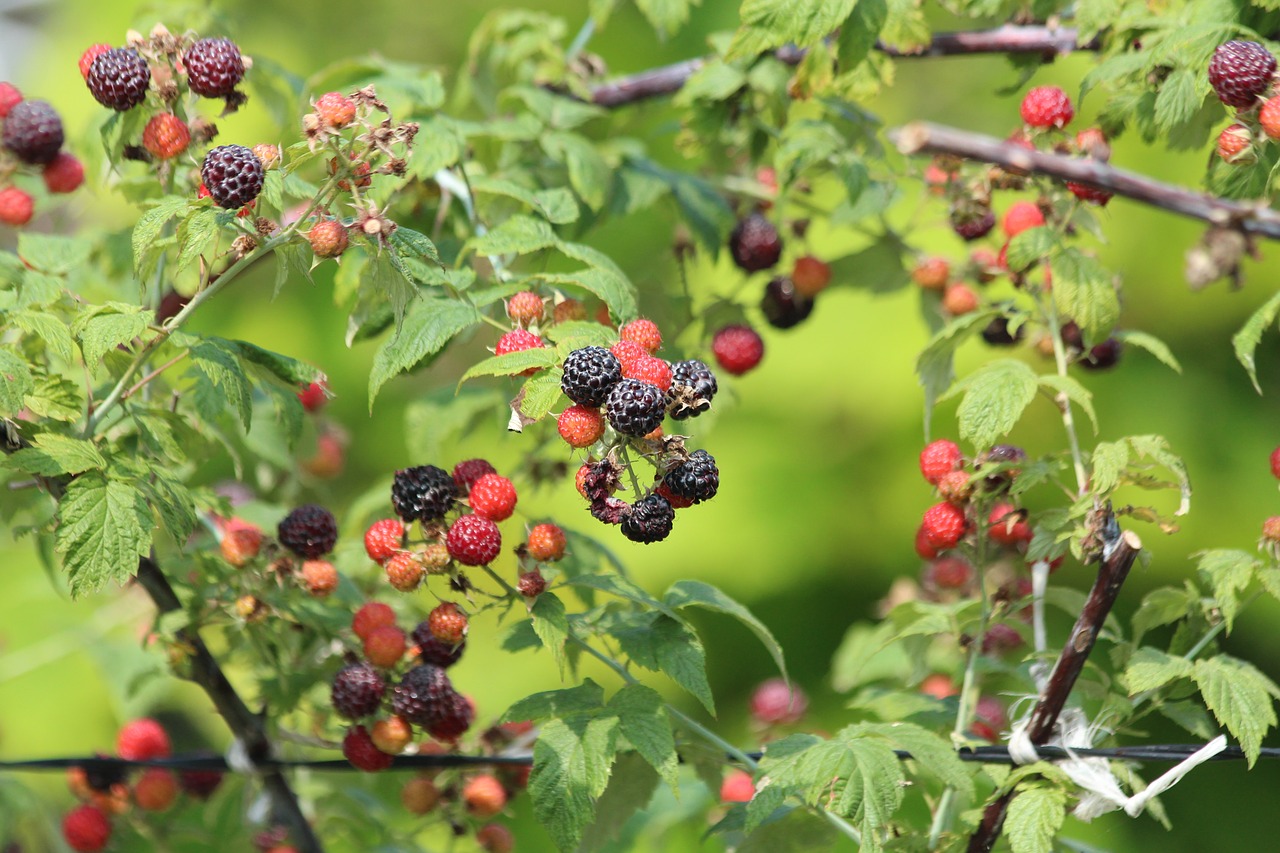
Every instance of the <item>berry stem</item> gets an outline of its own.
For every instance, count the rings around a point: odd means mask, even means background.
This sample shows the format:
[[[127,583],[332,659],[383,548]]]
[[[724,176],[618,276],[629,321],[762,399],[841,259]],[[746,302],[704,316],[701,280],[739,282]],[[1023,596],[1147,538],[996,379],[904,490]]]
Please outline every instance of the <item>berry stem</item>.
[[[121,396],[121,401],[126,400],[143,388],[149,383],[167,370],[187,357],[188,351],[184,350],[176,356],[157,368],[153,370],[124,392]]]
[[[566,63],[571,63],[583,51],[595,32],[597,23],[593,17],[588,17],[584,22],[567,49],[565,59]]]
[[[1055,395],[1055,400],[1060,412],[1067,437],[1077,484],[1076,498],[1086,493],[1088,485],[1088,476],[1075,426],[1071,402],[1065,391]],[[1037,294],[1036,299],[1041,312],[1046,320],[1053,348],[1056,370],[1060,377],[1067,378],[1068,364],[1065,346],[1061,334],[1061,326],[1053,300],[1044,298],[1043,294]]]

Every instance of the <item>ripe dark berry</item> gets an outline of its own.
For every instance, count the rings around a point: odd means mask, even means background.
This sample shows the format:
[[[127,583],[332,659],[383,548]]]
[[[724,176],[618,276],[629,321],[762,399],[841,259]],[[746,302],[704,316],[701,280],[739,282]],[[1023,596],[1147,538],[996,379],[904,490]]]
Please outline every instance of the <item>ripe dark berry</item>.
[[[78,67],[83,79],[87,80],[89,72],[94,61],[101,55],[113,49],[110,45],[98,43],[91,46],[83,52],[78,62]]]
[[[157,158],[164,160],[173,158],[187,150],[191,137],[188,125],[178,117],[170,113],[160,113],[151,118],[144,129],[142,137],[143,147]]]
[[[80,805],[65,815],[62,824],[63,837],[69,847],[78,853],[97,853],[105,848],[111,836],[111,824],[107,814],[94,805]]]
[[[922,520],[923,536],[924,540],[931,549],[940,551],[954,547],[964,535],[967,529],[967,524],[963,510],[950,503],[944,502],[934,505],[925,512]]]
[[[1220,45],[1215,51],[1208,67],[1208,79],[1216,94],[1224,104],[1241,109],[1251,108],[1270,86],[1277,68],[1277,59],[1262,45],[1253,41],[1233,40]]]
[[[446,601],[436,606],[428,615],[427,623],[430,633],[438,640],[451,646],[456,646],[464,641],[468,630],[468,618],[458,607],[455,603]]]
[[[345,127],[355,119],[356,113],[356,105],[352,100],[337,92],[328,92],[315,101],[315,111],[324,125],[335,129]]]
[[[613,494],[620,485],[621,466],[607,459],[583,465],[579,472],[581,476],[578,485],[579,492],[590,501],[601,501]]]
[[[636,379],[623,379],[614,386],[609,395],[606,405],[606,413],[610,423],[619,434],[631,436],[643,436],[651,432],[660,425],[665,414],[665,395],[657,386]]]
[[[466,646],[465,641],[455,644],[446,643],[436,638],[431,631],[429,621],[424,619],[411,633],[411,640],[418,649],[418,653],[422,663],[432,665],[441,669],[446,669],[456,663],[460,658]]]
[[[1123,343],[1117,338],[1111,337],[1089,349],[1087,353],[1082,357],[1079,363],[1081,367],[1092,370],[1101,370],[1114,367],[1118,362],[1123,350]]]
[[[688,360],[672,363],[672,380],[666,396],[669,413],[675,420],[683,420],[697,415],[708,410],[718,389],[718,384],[715,376],[705,363],[698,360]]]
[[[402,547],[405,530],[402,522],[398,519],[383,519],[373,523],[366,532],[364,539],[367,556],[376,562],[381,563],[389,558]]]
[[[921,451],[920,458],[920,468],[925,480],[932,484],[937,484],[943,476],[953,471],[958,467],[962,455],[959,446],[950,440],[940,439],[932,442]]]
[[[226,209],[237,209],[253,201],[261,191],[264,183],[264,168],[261,161],[250,148],[239,145],[217,146],[206,154],[201,170],[202,181],[216,204]]]
[[[664,480],[667,489],[673,494],[696,503],[711,499],[717,493],[719,484],[719,472],[714,458],[707,451],[699,449],[693,452],[686,461],[669,471]]]
[[[170,740],[164,728],[152,718],[139,718],[128,723],[122,727],[117,736],[116,743],[117,754],[123,759],[144,761],[156,758],[165,758],[171,754]]]
[[[719,365],[731,374],[741,375],[755,368],[762,359],[764,352],[764,342],[755,330],[746,325],[729,325],[716,332],[712,342],[712,349]]]
[[[1030,126],[1040,128],[1061,128],[1070,122],[1074,115],[1074,109],[1067,95],[1060,88],[1052,86],[1034,87],[1025,95],[1020,108],[1022,118]]]
[[[343,741],[342,753],[352,765],[365,772],[378,772],[388,768],[394,763],[394,757],[378,749],[365,727],[361,725],[349,729]]]
[[[529,533],[526,549],[530,557],[536,560],[545,562],[559,560],[564,556],[567,543],[565,533],[559,526],[549,523],[542,523],[533,527]]]
[[[23,97],[19,89],[7,82],[0,81],[0,119],[4,119],[12,108],[23,101]]]
[[[620,361],[610,351],[598,346],[590,346],[573,350],[566,358],[563,369],[562,388],[565,394],[576,403],[583,406],[598,407],[604,405],[613,387],[623,378]]]
[[[994,654],[998,655],[1017,648],[1023,645],[1024,641],[1020,633],[1010,625],[1002,623],[992,623],[988,628],[982,639],[981,649],[984,654]]]
[[[985,206],[970,210],[958,208],[952,210],[950,218],[953,229],[958,236],[967,241],[979,239],[991,231],[996,221],[995,216],[989,207]]]
[[[72,192],[83,184],[85,173],[83,163],[74,156],[65,152],[60,152],[42,171],[42,177],[48,190],[52,193],[64,194]]]
[[[85,79],[92,96],[102,105],[119,112],[124,112],[140,104],[145,100],[151,80],[151,73],[146,61],[137,51],[130,48],[112,48],[100,54],[93,60]]]
[[[729,248],[734,261],[743,271],[752,272],[768,269],[777,263],[781,255],[783,242],[775,226],[760,213],[752,213],[737,224],[729,238]]]
[[[487,474],[495,474],[496,470],[491,463],[483,459],[471,459],[459,463],[453,468],[452,476],[460,496],[467,496],[474,483]]]
[[[470,505],[473,512],[494,521],[502,521],[510,517],[514,511],[518,497],[514,486],[510,480],[495,473],[483,475],[475,482],[470,491]]]
[[[24,225],[32,218],[34,211],[34,201],[29,194],[13,186],[0,190],[0,222],[13,227]]]
[[[1025,325],[1019,325],[1015,331],[1010,332],[1010,319],[1002,315],[993,318],[981,332],[981,336],[986,343],[995,346],[1008,346],[1016,343],[1025,335]]]
[[[28,164],[43,165],[51,162],[58,154],[64,141],[64,133],[61,119],[50,104],[42,100],[25,100],[12,107],[3,121],[3,145],[20,160]]]
[[[780,678],[772,678],[761,683],[753,693],[750,704],[751,716],[759,723],[765,725],[791,724],[799,721],[807,709],[808,701],[804,691]]]
[[[227,38],[206,38],[196,42],[188,49],[183,58],[191,91],[202,96],[212,98],[224,98],[231,95],[244,76],[245,68],[239,47]]]
[[[328,259],[340,257],[346,250],[349,244],[349,239],[346,227],[336,219],[321,219],[314,224],[309,231],[307,236],[314,254],[319,258]]]
[[[332,514],[326,509],[318,505],[308,504],[293,510],[278,524],[277,535],[280,543],[298,556],[308,559],[315,559],[331,551],[337,539],[337,524]]]
[[[332,683],[331,698],[334,709],[343,718],[353,720],[372,715],[378,711],[386,690],[386,684],[381,675],[367,663],[359,662],[346,665],[337,672]]]
[[[630,507],[630,512],[621,520],[621,529],[624,536],[633,541],[647,544],[663,540],[670,534],[674,520],[674,511],[670,503],[659,495],[653,494],[638,501]]]
[[[417,520],[427,522],[442,519],[452,507],[456,496],[457,488],[451,475],[442,469],[433,465],[413,467],[397,471],[394,478],[391,494],[393,506],[398,516],[406,522]]]
[[[475,514],[460,516],[449,528],[446,537],[446,544],[451,558],[464,565],[475,566],[486,565],[498,556],[501,549],[501,534],[496,524],[491,520]]]
[[[433,738],[444,741],[454,742],[469,729],[474,719],[475,711],[471,703],[463,696],[455,691],[451,691],[440,704],[435,716],[424,725]]]
[[[391,700],[393,712],[414,724],[425,725],[439,716],[454,690],[448,677],[442,668],[429,664],[420,664],[407,672],[393,689]]]
[[[629,341],[641,345],[650,354],[654,354],[662,345],[662,336],[657,326],[652,320],[641,318],[622,326],[619,330],[620,341]]]
[[[814,307],[814,300],[800,295],[790,278],[778,277],[768,282],[761,300],[760,307],[770,325],[780,329],[792,328],[809,317]]]

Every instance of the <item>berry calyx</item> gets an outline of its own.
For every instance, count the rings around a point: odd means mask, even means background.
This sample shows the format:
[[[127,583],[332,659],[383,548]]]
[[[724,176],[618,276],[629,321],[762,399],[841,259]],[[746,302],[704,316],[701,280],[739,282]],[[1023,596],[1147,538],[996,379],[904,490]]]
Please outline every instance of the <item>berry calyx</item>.
[[[714,397],[718,390],[718,384],[715,376],[704,362],[697,360],[686,360],[671,364],[671,383],[666,395],[668,412],[673,419],[682,420],[696,416],[708,410]]]
[[[85,76],[85,82],[95,100],[102,105],[118,112],[127,111],[145,101],[151,80],[151,72],[145,59],[133,48],[111,48],[100,53],[93,59]]]
[[[91,805],[82,805],[73,809],[64,816],[62,824],[63,837],[69,847],[78,853],[97,853],[105,848],[111,836],[112,829],[109,817],[98,807]]]
[[[156,720],[149,718],[139,718],[124,725],[118,733],[116,741],[116,752],[122,759],[142,761],[168,757],[171,753],[170,740],[165,730]]]
[[[719,365],[733,375],[743,375],[756,367],[762,359],[764,352],[764,342],[758,333],[747,325],[731,325],[722,328],[714,334],[712,345],[712,350]]]
[[[527,552],[533,559],[543,562],[550,562],[558,560],[564,556],[567,544],[566,534],[559,526],[549,523],[541,523],[533,527],[530,531],[526,545]]]
[[[2,140],[5,147],[24,163],[35,165],[49,164],[58,154],[64,141],[64,132],[61,118],[48,102],[41,100],[24,100],[13,106],[4,118]]]
[[[215,204],[225,209],[238,209],[255,200],[263,188],[265,173],[262,163],[250,148],[240,145],[224,145],[213,148],[206,154],[201,170],[201,178]]]
[[[366,602],[355,614],[352,621],[352,630],[362,641],[368,638],[374,629],[383,626],[395,624],[395,613],[389,605],[379,602]]]
[[[1026,201],[1018,201],[1013,204],[1006,213],[1001,224],[1006,236],[1010,238],[1031,228],[1042,226],[1046,223],[1043,213],[1036,204]]]
[[[1044,129],[1053,128],[1061,128],[1070,122],[1074,115],[1074,109],[1069,98],[1063,90],[1054,86],[1041,86],[1029,90],[1022,101],[1020,109],[1021,117],[1030,126]]]
[[[350,124],[356,117],[356,103],[339,92],[328,92],[318,98],[314,104],[315,112],[325,126],[334,129],[340,129]]]
[[[518,499],[515,488],[510,480],[496,473],[491,473],[480,477],[471,488],[469,498],[472,512],[495,521],[504,521],[513,514]]]
[[[756,212],[743,219],[736,225],[729,238],[730,253],[736,265],[748,273],[772,268],[781,257],[783,242],[775,226],[761,214]]]
[[[77,189],[84,183],[85,171],[83,163],[77,157],[65,152],[60,152],[42,169],[42,177],[47,188],[51,193],[62,194],[70,193]]]
[[[189,126],[175,115],[168,113],[160,113],[151,118],[144,129],[142,137],[143,147],[154,156],[162,160],[172,159],[187,150],[191,139]]]
[[[508,298],[506,302],[506,311],[509,318],[514,322],[522,326],[526,326],[534,324],[541,320],[544,314],[544,304],[542,298],[536,293],[532,291],[521,291]]]
[[[924,514],[922,520],[923,537],[928,546],[936,551],[941,551],[954,547],[967,532],[967,524],[963,510],[948,502],[943,502],[930,507]]]
[[[278,524],[277,537],[282,545],[300,557],[307,559],[316,559],[331,551],[337,541],[337,524],[332,514],[325,508],[314,504],[309,504],[294,509]]]
[[[387,669],[395,666],[403,656],[407,647],[405,632],[395,625],[381,625],[371,630],[363,643],[363,651],[366,659],[376,667]]]
[[[450,556],[459,563],[470,566],[486,565],[498,556],[501,549],[501,535],[496,523],[489,519],[474,514],[460,516],[449,528],[446,537],[446,543]]]
[[[1215,51],[1208,65],[1208,79],[1217,96],[1224,104],[1241,109],[1251,108],[1264,95],[1271,84],[1277,70],[1277,60],[1264,46],[1256,42],[1240,40],[1233,40],[1221,44]]]
[[[364,543],[367,554],[371,560],[381,563],[388,559],[402,547],[405,531],[404,524],[397,518],[377,520],[367,529],[364,539]]]
[[[442,602],[433,609],[428,616],[427,622],[429,631],[440,642],[455,646],[464,641],[468,630],[468,618],[454,602]]]
[[[0,221],[7,225],[15,227],[24,225],[30,221],[34,212],[34,201],[30,195],[20,189],[11,186],[0,190]]]
[[[662,346],[662,337],[660,331],[654,322],[645,318],[640,318],[624,325],[619,330],[620,340],[633,342],[639,344],[650,354],[655,353]]]
[[[482,774],[469,779],[463,788],[462,797],[467,810],[472,816],[483,819],[495,816],[505,807],[507,799],[505,789],[497,778],[488,774]]]
[[[955,442],[943,438],[929,443],[920,453],[920,470],[926,481],[936,486],[943,476],[957,469],[963,456],[959,447]]]
[[[560,435],[572,448],[585,448],[591,446],[603,436],[605,425],[604,417],[598,408],[579,405],[574,405],[565,409],[557,418],[557,429]]]
[[[347,228],[339,221],[335,219],[321,219],[314,224],[308,232],[307,237],[313,252],[317,258],[328,259],[340,257],[349,246],[349,238]]]
[[[243,58],[237,45],[229,39],[219,37],[201,39],[193,44],[184,54],[183,61],[187,74],[189,89],[196,94],[210,98],[225,98],[232,95],[243,78],[245,71]]]
[[[377,772],[390,768],[395,757],[379,750],[364,726],[360,725],[349,729],[343,741],[342,751],[345,758],[358,769],[365,772]]]

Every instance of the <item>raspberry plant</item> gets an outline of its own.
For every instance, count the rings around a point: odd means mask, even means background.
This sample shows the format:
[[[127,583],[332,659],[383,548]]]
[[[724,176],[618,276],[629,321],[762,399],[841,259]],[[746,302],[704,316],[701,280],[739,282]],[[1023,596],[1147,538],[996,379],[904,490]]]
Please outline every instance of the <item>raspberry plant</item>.
[[[1270,4],[1177,3],[1159,16],[1105,2],[1035,2],[1002,27],[984,28],[1002,3],[945,3],[972,30],[936,34],[918,4],[751,0],[703,60],[613,80],[585,47],[618,3],[594,3],[579,36],[541,13],[495,12],[472,37],[467,66],[453,75],[376,58],[338,65],[308,83],[239,48],[232,35],[155,27],[79,57],[88,96],[103,107],[94,141],[68,154],[57,106],[1,83],[0,217],[9,249],[0,254],[0,404],[5,511],[77,597],[136,581],[158,612],[150,636],[170,672],[203,688],[235,740],[225,763],[174,757],[165,728],[150,718],[129,723],[110,757],[72,762],[61,834],[72,850],[190,848],[204,824],[190,801],[222,797],[218,842],[274,850],[413,849],[464,834],[486,851],[542,842],[515,838],[501,819],[525,798],[556,849],[610,849],[625,822],[661,824],[659,785],[719,798],[710,832],[734,849],[910,849],[1050,851],[1079,824],[1119,808],[1167,821],[1146,766],[1072,752],[1140,738],[1155,714],[1221,752],[1220,732],[1251,765],[1261,756],[1280,686],[1221,643],[1258,595],[1280,596],[1280,522],[1267,518],[1258,548],[1200,552],[1194,577],[1126,601],[1124,583],[1148,536],[1172,533],[1191,506],[1190,476],[1176,446],[1153,432],[1102,440],[1090,379],[1145,353],[1177,371],[1176,348],[1121,322],[1123,271],[1100,261],[1107,203],[1119,195],[1204,221],[1208,230],[1186,257],[1189,283],[1242,282],[1244,260],[1280,232],[1272,203],[1280,109]],[[831,677],[848,699],[847,724],[824,736],[802,732],[807,705],[765,620],[697,576],[656,592],[611,555],[626,540],[656,548],[744,478],[716,452],[708,411],[732,419],[734,386],[790,335],[802,335],[828,287],[916,288],[929,337],[916,363],[925,406],[920,498],[918,535],[919,579],[894,586],[879,623],[850,626]],[[460,441],[502,415],[526,462],[505,472],[484,459],[409,459],[348,502],[322,489],[362,433],[326,422],[327,382],[321,370],[257,341],[227,339],[198,322],[270,260],[276,291],[299,287],[329,260],[347,345],[377,346],[366,394],[371,419],[387,384],[411,380],[457,392],[415,423]],[[885,129],[863,104],[891,87],[895,64],[928,54],[1008,52],[1022,65],[1022,107],[991,135],[921,123]],[[659,673],[714,714],[706,651],[688,614],[696,608],[732,615],[756,635],[781,670],[750,702],[762,751],[734,744],[657,689]],[[479,708],[458,688],[476,642],[551,656],[563,679],[505,709]],[[643,290],[595,243],[608,228],[656,207],[672,226],[673,286]],[[1157,183],[1111,165],[1111,142],[1126,134],[1210,155],[1204,192]],[[94,186],[132,203],[137,215],[116,232],[53,228],[51,195],[84,190],[81,156],[102,166]],[[354,770],[400,777],[358,808],[291,766],[341,754]],[[1098,54],[1078,93],[1028,82],[1041,59],[1079,49]],[[224,138],[211,113],[256,109],[262,99],[282,120],[276,142]],[[1258,307],[1231,344],[1256,387],[1258,345],[1280,312],[1276,295]],[[545,517],[539,487],[572,480],[584,503],[578,519]],[[1050,406],[1060,426],[1032,452],[1010,442],[1036,405]],[[697,9],[637,2],[659,33],[679,31]],[[675,138],[650,136],[633,104],[656,97]],[[1097,566],[1087,596],[1055,581],[1063,564]],[[697,274],[721,256],[740,286],[726,294]],[[813,231],[856,234],[857,248],[827,255]],[[244,807],[217,772],[229,766],[261,800]],[[957,355],[978,339],[991,348],[958,377]],[[463,365],[451,356],[478,338],[494,352]],[[301,472],[291,449],[305,434],[316,443]],[[22,793],[2,787],[0,815],[22,809]],[[589,658],[616,679],[604,685],[578,671]],[[1045,617],[1046,603],[1067,611],[1069,631]],[[929,239],[924,221],[950,229],[949,243]],[[762,452],[791,452],[783,435]]]

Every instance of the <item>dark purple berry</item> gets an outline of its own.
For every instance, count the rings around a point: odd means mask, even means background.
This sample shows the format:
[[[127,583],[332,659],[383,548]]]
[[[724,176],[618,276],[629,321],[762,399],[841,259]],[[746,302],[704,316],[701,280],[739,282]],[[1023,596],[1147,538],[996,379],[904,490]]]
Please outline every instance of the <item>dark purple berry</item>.
[[[597,408],[605,404],[612,389],[622,378],[622,367],[615,355],[608,350],[597,346],[589,346],[571,351],[564,362],[562,385],[563,392],[576,404]]]
[[[455,646],[444,642],[435,637],[431,631],[428,622],[424,620],[411,633],[412,642],[419,648],[419,656],[423,663],[433,665],[442,669],[446,669],[456,663],[462,655],[466,645],[465,640]]]
[[[1277,59],[1262,45],[1251,41],[1233,40],[1222,44],[1215,51],[1208,67],[1208,79],[1216,94],[1224,104],[1241,109],[1251,108],[1264,96],[1271,84],[1277,68]]]
[[[335,675],[332,685],[332,703],[335,710],[342,717],[353,720],[372,715],[378,711],[387,687],[381,675],[369,663],[359,662],[346,665]]]
[[[1115,337],[1111,337],[1089,349],[1079,362],[1081,367],[1092,370],[1108,369],[1116,365],[1121,355],[1123,347],[1122,342]]]
[[[633,541],[647,544],[663,540],[671,533],[675,513],[670,503],[658,494],[651,494],[632,505],[631,510],[621,522],[621,529],[624,536]]]
[[[391,703],[393,712],[414,724],[426,726],[446,712],[446,707],[455,692],[449,678],[442,668],[429,664],[421,664],[408,671],[393,689]]]
[[[201,169],[201,177],[215,203],[224,209],[239,209],[255,199],[262,190],[265,172],[261,161],[250,148],[239,145],[225,145],[216,147],[207,153]]]
[[[433,738],[444,741],[454,741],[469,729],[474,719],[474,710],[470,702],[463,696],[454,690],[436,707],[433,718],[424,725]]]
[[[968,242],[981,238],[991,231],[995,224],[995,216],[989,207],[984,206],[968,210],[957,208],[952,210],[951,217],[951,224],[956,234]]]
[[[1010,319],[1002,315],[992,319],[980,334],[985,342],[994,346],[1004,346],[1011,345],[1019,341],[1025,335],[1025,325],[1018,325],[1015,331],[1010,331]]]
[[[646,435],[661,425],[665,412],[665,395],[657,386],[635,379],[623,379],[615,385],[609,394],[606,404],[606,414],[611,425],[619,434],[636,437]]]
[[[719,472],[714,458],[706,450],[697,450],[690,454],[687,460],[667,473],[665,479],[666,488],[674,495],[690,500],[695,503],[711,499],[717,493],[719,484]]]
[[[295,508],[278,524],[277,535],[280,543],[295,554],[305,559],[315,559],[330,552],[336,543],[337,535],[337,524],[332,514],[326,509],[318,505],[310,504]]]
[[[772,279],[766,286],[761,302],[761,309],[770,325],[780,329],[792,328],[807,318],[813,312],[814,300],[803,296],[795,288],[791,278],[780,277]]]
[[[139,53],[131,48],[112,48],[95,58],[85,79],[90,92],[99,103],[115,111],[124,112],[140,104],[145,100],[151,79],[151,73],[147,63]]]
[[[457,494],[457,486],[451,474],[434,465],[412,467],[397,471],[394,478],[391,494],[393,506],[398,516],[406,522],[417,520],[428,522],[442,519],[452,507]]]
[[[782,252],[783,242],[775,226],[761,214],[757,212],[746,217],[737,224],[729,238],[729,247],[734,262],[742,269],[748,272],[755,272],[773,267],[779,260]]]
[[[667,394],[667,403],[670,416],[677,420],[683,420],[697,415],[709,409],[718,388],[716,377],[706,364],[697,360],[689,360],[672,363],[672,382]]]
[[[57,157],[64,140],[64,132],[61,119],[51,105],[42,100],[25,100],[12,107],[3,122],[3,145],[24,163],[40,165],[49,163]]]
[[[202,96],[212,98],[224,98],[231,95],[244,76],[244,63],[238,46],[227,38],[206,38],[195,42],[184,55],[184,62],[191,91]]]

